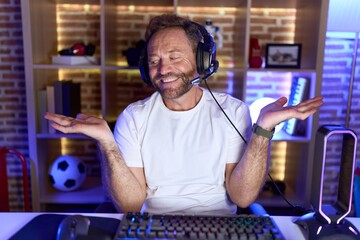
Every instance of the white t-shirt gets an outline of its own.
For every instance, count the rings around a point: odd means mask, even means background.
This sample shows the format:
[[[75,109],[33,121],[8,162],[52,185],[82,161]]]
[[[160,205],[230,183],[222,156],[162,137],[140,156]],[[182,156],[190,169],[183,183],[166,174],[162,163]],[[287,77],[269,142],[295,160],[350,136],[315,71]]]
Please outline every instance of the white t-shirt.
[[[187,111],[171,111],[164,105],[161,95],[157,92],[148,98],[129,105],[119,116],[114,132],[115,138],[121,153],[128,167],[143,167],[147,184],[147,196],[142,211],[153,213],[191,213],[214,214],[219,213],[224,214],[236,212],[236,207],[227,195],[225,185],[225,167],[227,163],[235,163],[239,161],[246,148],[246,144],[231,125],[213,99],[208,90],[203,89],[203,95],[196,107]],[[215,97],[236,127],[247,140],[251,137],[251,120],[248,108],[245,103],[224,93],[214,93]]]

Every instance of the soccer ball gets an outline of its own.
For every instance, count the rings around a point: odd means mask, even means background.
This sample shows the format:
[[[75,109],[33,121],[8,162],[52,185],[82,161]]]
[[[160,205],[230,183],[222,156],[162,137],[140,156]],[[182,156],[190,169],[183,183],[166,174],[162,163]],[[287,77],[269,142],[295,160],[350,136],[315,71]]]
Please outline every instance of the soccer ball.
[[[50,182],[55,189],[62,191],[72,191],[80,187],[83,183],[86,177],[86,166],[83,161],[82,161],[77,157],[69,155],[62,155],[55,160],[50,167],[49,172],[49,178]]]

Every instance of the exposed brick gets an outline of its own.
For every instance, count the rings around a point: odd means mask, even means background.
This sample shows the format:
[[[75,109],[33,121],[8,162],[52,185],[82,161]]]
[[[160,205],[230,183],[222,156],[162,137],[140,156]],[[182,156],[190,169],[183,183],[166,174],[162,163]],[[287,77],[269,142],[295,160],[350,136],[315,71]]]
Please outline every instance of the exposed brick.
[[[268,31],[274,34],[275,33],[292,33],[296,30],[295,29],[294,27],[270,27],[269,26]]]
[[[254,33],[255,32],[261,32],[265,30],[264,27],[265,26],[261,26],[257,25],[255,26],[251,26],[250,28],[250,32]]]
[[[15,128],[11,128],[7,126],[5,127],[7,128],[1,128],[0,126],[0,133],[2,134],[11,133],[15,133],[16,131],[16,129]]]
[[[276,11],[278,10],[270,11],[268,12],[268,16],[271,17],[282,17],[280,18],[287,17],[294,18],[296,12],[295,10],[287,9],[288,10],[284,10]]]
[[[88,25],[86,23],[82,22],[77,22],[71,21],[73,22],[60,22],[57,26],[60,28],[73,28],[71,27],[78,28],[84,28]]]
[[[292,43],[293,41],[293,37],[291,36],[277,36],[273,38],[274,41],[279,43],[281,42],[288,43]]]
[[[132,21],[136,20],[143,21],[144,19],[144,17],[140,15],[126,15],[118,14],[117,16],[117,20],[121,20]]]
[[[252,18],[251,21],[252,24],[276,24],[277,20],[274,18],[268,18],[270,19],[262,18]]]
[[[281,25],[295,25],[295,20],[293,19],[281,19]]]
[[[7,13],[9,14],[18,12],[22,11],[19,8],[19,6],[0,6],[0,13]]]
[[[171,5],[170,7],[168,6],[137,6],[136,8],[135,6],[135,11],[140,12],[147,12],[145,13],[154,12],[158,12],[159,14],[169,12],[167,13],[171,13],[173,12],[173,8]]]

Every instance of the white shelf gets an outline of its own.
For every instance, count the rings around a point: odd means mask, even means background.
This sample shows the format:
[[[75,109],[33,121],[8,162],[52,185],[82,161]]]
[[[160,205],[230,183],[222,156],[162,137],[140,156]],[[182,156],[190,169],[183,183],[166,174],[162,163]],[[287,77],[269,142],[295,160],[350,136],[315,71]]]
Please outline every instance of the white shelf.
[[[91,177],[87,177],[84,183],[79,189],[69,192],[65,192],[59,191],[53,188],[49,189],[41,198],[40,202],[48,204],[98,204],[104,202],[106,199],[104,191],[101,182],[100,178]]]
[[[72,139],[77,140],[75,139],[82,140],[92,140],[92,139],[84,135],[78,134],[67,134],[59,133],[55,133],[53,134],[37,134],[37,139],[59,139],[63,138]]]
[[[100,65],[72,65],[54,64],[37,64],[32,67],[35,69],[40,69],[38,70],[45,69],[80,69],[99,69],[101,68]]]
[[[247,72],[273,72],[288,73],[286,72],[295,73],[315,73],[316,71],[316,69],[301,69],[303,68],[297,69],[289,69],[291,68],[286,69],[270,68],[249,68],[248,67]]]
[[[305,136],[294,136],[290,135],[284,131],[282,130],[278,131],[280,132],[275,133],[273,138],[272,141],[279,141],[296,142],[301,142],[306,143],[310,141],[310,138]]]

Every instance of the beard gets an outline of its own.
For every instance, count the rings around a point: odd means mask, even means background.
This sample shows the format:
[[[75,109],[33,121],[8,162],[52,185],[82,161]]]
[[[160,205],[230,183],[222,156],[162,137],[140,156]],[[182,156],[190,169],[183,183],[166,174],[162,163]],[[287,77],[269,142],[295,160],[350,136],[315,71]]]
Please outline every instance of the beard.
[[[186,93],[191,89],[193,85],[190,82],[189,76],[184,73],[175,73],[171,72],[165,75],[159,74],[158,74],[154,77],[153,82],[153,84],[155,88],[161,95],[164,99],[176,99],[182,96]],[[163,82],[162,84],[161,79],[166,78],[168,77],[174,77],[179,79],[175,81],[178,84],[171,86],[173,87],[163,87]]]

